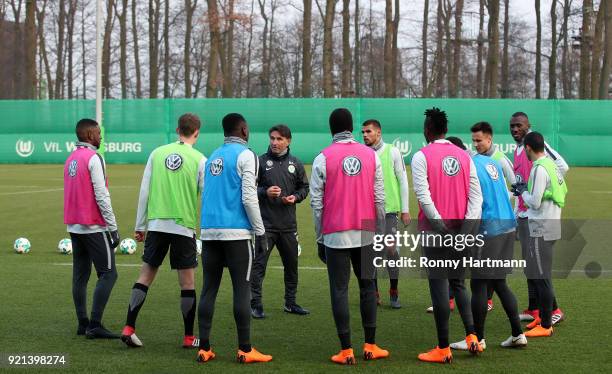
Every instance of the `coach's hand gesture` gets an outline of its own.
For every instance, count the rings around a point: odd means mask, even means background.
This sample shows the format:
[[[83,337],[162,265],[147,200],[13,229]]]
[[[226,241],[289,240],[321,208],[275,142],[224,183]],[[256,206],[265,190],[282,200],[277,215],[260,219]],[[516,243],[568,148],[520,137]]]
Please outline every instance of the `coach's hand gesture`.
[[[267,193],[268,197],[272,198],[276,198],[280,196],[281,194],[281,188],[277,186],[272,186],[267,189]]]
[[[289,195],[291,196],[282,197],[282,200],[283,204],[287,205],[291,205],[295,204],[296,200],[296,197],[293,195]]]

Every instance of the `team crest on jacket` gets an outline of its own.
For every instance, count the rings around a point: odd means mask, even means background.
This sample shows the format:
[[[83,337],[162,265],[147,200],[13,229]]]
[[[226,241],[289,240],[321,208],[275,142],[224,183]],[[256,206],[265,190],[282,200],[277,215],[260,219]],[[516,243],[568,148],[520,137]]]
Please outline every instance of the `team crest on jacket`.
[[[485,166],[486,170],[492,179],[492,180],[496,181],[499,179],[499,175],[498,170],[495,166],[494,164],[490,163]]]
[[[457,158],[456,158],[452,156],[448,156],[442,159],[442,166],[444,173],[448,176],[454,176],[458,174],[461,168],[460,164]]]
[[[77,160],[72,160],[69,165],[68,170],[68,175],[71,177],[75,177],[77,173],[77,168],[78,164]]]
[[[288,167],[288,172],[292,174],[295,173],[295,166],[291,164]]]
[[[168,155],[165,161],[165,165],[168,170],[174,171],[178,170],[182,165],[183,160],[181,156],[175,153]]]
[[[214,160],[213,160],[210,165],[210,171],[213,176],[217,176],[221,174],[223,170],[223,160],[222,158],[218,158]]]
[[[348,156],[343,159],[342,163],[343,171],[347,176],[355,176],[360,174],[362,165],[361,164],[361,160],[355,156]]]

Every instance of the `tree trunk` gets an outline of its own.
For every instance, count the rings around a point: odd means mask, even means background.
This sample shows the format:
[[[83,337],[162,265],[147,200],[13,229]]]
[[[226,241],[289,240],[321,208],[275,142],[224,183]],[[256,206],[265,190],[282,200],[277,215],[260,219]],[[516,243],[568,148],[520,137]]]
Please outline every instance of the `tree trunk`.
[[[451,87],[450,92],[450,97],[458,97],[459,93],[459,77],[461,62],[462,24],[462,17],[464,1],[462,0],[457,0],[456,4],[455,15],[455,29],[453,54]]]
[[[342,17],[343,21],[342,30],[342,49],[343,53],[342,58],[341,87],[341,97],[351,97],[351,60],[350,37],[350,9],[349,11],[350,0],[343,0],[343,4]]]
[[[229,98],[233,96],[233,46],[235,18],[234,13],[234,0],[229,0],[228,5],[228,19],[227,24],[225,56],[223,56],[225,61],[225,68],[223,69],[223,97]]]
[[[600,99],[605,99],[609,98],[610,74],[612,71],[612,0],[605,0],[605,52],[600,81],[599,96]]]
[[[164,48],[163,67],[164,71],[163,92],[163,98],[170,98],[169,81],[169,66],[170,62],[169,53],[169,7],[169,0],[165,0],[164,3],[165,7],[164,12],[164,28],[163,30]]]
[[[36,16],[38,24],[37,32],[39,41],[40,49],[40,55],[44,65],[46,80],[46,86],[48,93],[48,99],[54,99],[54,84],[51,73],[51,69],[46,48],[46,44],[44,35],[45,31],[44,24],[45,26],[45,16],[46,12],[47,0],[43,0],[41,10],[36,6]]]
[[[107,98],[111,98],[110,87],[110,82],[111,48],[111,38],[114,13],[113,9],[115,0],[108,0],[106,3],[106,16],[104,30],[104,34],[102,52],[102,77],[103,97]]]
[[[86,8],[85,4],[82,4],[81,9],[81,54],[82,76],[82,98],[85,99],[87,98],[87,78],[86,80],[87,74],[86,50],[85,31],[85,8]]]
[[[493,98],[497,97],[498,70],[499,48],[499,0],[489,0],[488,4],[489,20],[489,47],[487,59],[488,82],[487,95],[488,98]]]
[[[36,13],[35,15],[36,4],[34,0],[27,0],[26,3],[25,26],[25,67],[26,71],[24,85],[23,95],[22,97],[26,99],[34,99],[36,96],[37,78],[36,65],[36,52],[37,48],[36,37]]]
[[[206,97],[211,98],[217,97],[217,84],[218,74],[219,54],[221,41],[218,9],[216,0],[207,0],[208,8],[208,13],[210,41],[209,68],[206,86]]]
[[[599,95],[601,59],[604,40],[604,30],[605,0],[603,0],[600,4],[596,19],[592,48],[591,71],[590,94],[590,99],[598,99]]]
[[[304,9],[303,18],[302,51],[303,56],[302,59],[302,70],[301,93],[301,97],[312,97],[312,91],[311,83],[312,75],[312,57],[311,44],[312,4],[312,0],[303,0]]]
[[[557,37],[557,23],[556,6],[557,0],[553,0],[551,3],[551,8],[550,12],[551,20],[551,53],[549,61],[549,92],[548,99],[556,99],[557,97],[556,93],[557,81],[556,69],[557,63],[557,50],[558,46]]]
[[[453,73],[454,67],[452,64],[452,43],[451,30],[450,26],[452,15],[452,5],[450,0],[444,0],[444,14],[443,23],[445,40],[444,49],[444,65],[446,69],[446,79],[447,97],[450,97],[452,88],[453,80]]]
[[[394,95],[392,89],[394,76],[393,67],[392,56],[393,34],[393,6],[392,0],[385,0],[385,27],[384,50],[384,82],[385,88],[384,97],[393,97]]]
[[[270,89],[270,77],[269,73],[270,69],[269,67],[270,63],[269,48],[268,43],[269,21],[268,17],[265,11],[265,0],[258,0],[261,15],[264,21],[264,25],[262,37],[262,72],[260,78],[261,89],[261,93],[262,97],[268,97]]]
[[[570,12],[570,0],[564,0],[563,11],[563,19],[562,28],[563,40],[562,59],[561,66],[562,84],[563,96],[566,100],[572,98],[571,88],[570,82],[571,78],[568,71],[569,49],[568,27],[568,23]]]
[[[160,0],[149,0],[149,17],[148,21],[149,43],[149,98],[157,98],[158,94],[159,80],[159,67],[158,63],[159,55],[159,34],[160,18],[159,20],[160,12]]]
[[[429,4],[429,0],[425,0],[424,3],[423,19],[422,34],[422,48],[421,52],[422,54],[421,75],[422,97],[429,97],[430,95],[428,88],[428,52],[427,48],[428,36],[428,24]]]
[[[583,17],[582,22],[581,39],[580,62],[579,85],[579,97],[582,99],[590,99],[590,70],[591,34],[590,29],[591,19],[591,15],[593,8],[592,0],[583,0],[582,15]]]
[[[120,29],[120,75],[121,95],[122,99],[127,99],[127,16],[128,0],[122,0],[121,13],[117,13],[118,19],[119,17]]]
[[[137,26],[136,15],[137,11],[136,6],[138,0],[132,0],[131,13],[132,30],[134,54],[135,69],[136,87],[136,97],[141,99],[142,95],[142,88],[141,75],[139,54],[138,39],[138,30]]]
[[[63,98],[63,92],[61,92],[61,89],[64,78],[64,66],[63,62],[64,54],[65,21],[65,0],[59,0],[58,16],[57,33],[56,55],[57,59],[56,64],[56,73],[54,93],[54,98],[58,99]]]
[[[476,82],[477,86],[476,93],[477,97],[483,97],[484,92],[483,81],[483,68],[482,63],[484,52],[484,18],[485,0],[479,0],[479,33],[477,41],[478,46],[477,49],[477,67]]]
[[[504,0],[504,14],[503,35],[504,43],[502,55],[501,92],[501,98],[507,98],[510,96],[509,87],[509,27],[509,0]]]
[[[395,8],[393,20],[393,32],[392,55],[392,89],[393,97],[397,97],[397,83],[400,77],[398,66],[399,57],[398,42],[398,38],[400,15],[400,0],[395,0]]]
[[[184,78],[184,89],[186,98],[192,98],[191,71],[190,55],[191,47],[191,37],[193,26],[192,22],[193,18],[194,11],[197,4],[197,0],[192,4],[192,0],[185,0],[184,5],[186,17],[185,34],[183,56]]]
[[[249,27],[249,39],[247,47],[246,75],[246,96],[247,98],[252,96],[251,85],[251,68],[252,48],[253,34],[254,12],[254,0],[252,0],[251,5],[251,9]]]
[[[324,29],[323,52],[323,92],[325,98],[329,98],[334,97],[334,88],[332,71],[333,69],[333,27],[335,11],[336,0],[326,0],[326,8],[324,18]]]
[[[442,97],[443,93],[444,86],[443,82],[444,82],[443,46],[443,7],[442,0],[438,0],[437,17],[437,24],[436,51],[435,56],[436,76],[435,78],[436,84],[435,97]]]
[[[355,31],[354,54],[354,61],[355,89],[355,93],[356,97],[361,97],[362,83],[362,73],[360,56],[361,50],[360,27],[360,13],[359,0],[355,0],[355,8],[354,27]]]
[[[540,4],[540,0],[535,0],[536,24],[536,55],[535,78],[535,93],[536,99],[541,98],[541,39],[542,29],[541,25]]]

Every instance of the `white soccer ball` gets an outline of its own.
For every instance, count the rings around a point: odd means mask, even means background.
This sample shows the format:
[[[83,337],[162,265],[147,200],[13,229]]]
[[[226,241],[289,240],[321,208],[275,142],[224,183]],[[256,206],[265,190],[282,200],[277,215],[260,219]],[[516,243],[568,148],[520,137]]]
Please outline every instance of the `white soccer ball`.
[[[67,238],[66,238],[59,240],[58,247],[58,251],[62,254],[69,255],[67,254],[72,254],[72,244],[71,239]]]
[[[15,240],[14,244],[14,248],[15,252],[20,254],[24,254],[29,252],[31,248],[31,244],[29,240],[26,238],[19,238]]]
[[[121,241],[119,247],[122,254],[126,254],[131,255],[135,253],[137,248],[137,244],[134,240],[130,238],[126,238]]]
[[[201,255],[202,251],[202,244],[201,240],[196,240],[196,251],[198,256]]]

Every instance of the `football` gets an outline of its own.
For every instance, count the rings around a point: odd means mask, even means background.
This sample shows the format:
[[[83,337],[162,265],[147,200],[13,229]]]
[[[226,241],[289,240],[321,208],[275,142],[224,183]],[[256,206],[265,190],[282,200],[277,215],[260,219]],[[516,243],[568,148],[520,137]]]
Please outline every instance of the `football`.
[[[31,244],[29,240],[26,238],[19,238],[15,240],[14,244],[14,248],[15,252],[20,254],[24,254],[29,252],[31,248]]]
[[[66,238],[59,240],[58,246],[58,250],[60,253],[65,255],[72,254],[72,244],[71,239],[67,238]]]
[[[137,244],[134,240],[130,238],[126,238],[121,241],[119,247],[121,253],[131,255],[135,253],[137,248]]]

